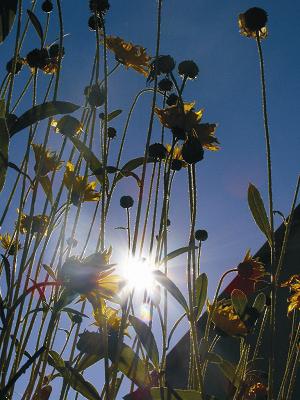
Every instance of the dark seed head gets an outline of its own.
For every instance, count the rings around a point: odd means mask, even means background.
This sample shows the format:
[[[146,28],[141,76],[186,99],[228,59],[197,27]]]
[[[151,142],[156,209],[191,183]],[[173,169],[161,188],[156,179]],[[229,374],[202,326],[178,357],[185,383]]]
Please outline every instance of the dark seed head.
[[[171,170],[178,171],[180,171],[183,166],[183,162],[182,161],[177,159],[173,159],[171,162]]]
[[[248,279],[252,276],[253,272],[253,268],[252,264],[246,261],[239,263],[238,268],[237,266],[239,276],[240,276],[245,279]]]
[[[15,75],[16,75],[21,71],[23,64],[23,59],[19,58],[17,58],[15,68]],[[13,69],[14,59],[13,57],[6,65],[6,69],[8,73],[13,73]]]
[[[171,91],[173,87],[173,84],[171,80],[166,78],[161,80],[158,83],[158,87],[160,91],[164,92]]]
[[[189,138],[189,139],[185,141],[182,147],[182,156],[183,160],[189,164],[194,164],[202,160],[204,156],[204,151],[202,146],[198,140],[194,138]]]
[[[87,98],[89,103],[92,108],[97,108],[103,105],[105,101],[105,97],[104,90],[97,84],[93,84],[95,85],[90,86],[87,91]]]
[[[110,139],[114,139],[116,137],[117,133],[116,129],[112,127],[109,127],[107,131],[107,134]]]
[[[35,49],[28,53],[26,57],[27,62],[30,68],[44,68],[47,64],[49,56],[48,50],[44,48],[42,49]]]
[[[152,68],[158,75],[162,73],[165,74],[171,73],[175,66],[175,62],[173,58],[169,55],[160,55],[152,64]]]
[[[132,207],[134,203],[134,201],[132,197],[130,196],[122,196],[120,199],[120,206],[123,208],[128,209]]]
[[[170,106],[176,105],[178,100],[178,96],[174,93],[171,93],[168,97],[167,101],[166,99],[166,103],[169,107]]]
[[[54,45],[50,46],[49,51],[49,55],[51,58],[55,58],[59,57],[60,46],[57,44],[52,44]],[[64,48],[62,48],[62,57],[63,57],[65,53]]]
[[[175,139],[180,140],[185,140],[186,138],[186,133],[183,128],[177,127],[175,127],[171,129],[172,133],[173,134]]]
[[[49,0],[45,0],[42,4],[41,9],[42,7],[42,11],[44,11],[46,13],[50,13],[53,9],[53,5],[51,1]]]
[[[194,79],[198,76],[199,70],[198,66],[197,65],[194,61],[190,60],[185,60],[178,65],[178,73],[185,78]]]
[[[100,17],[93,15],[89,17],[88,24],[89,28],[93,31],[96,31],[97,27],[100,29],[102,28],[102,23]]]
[[[160,160],[165,158],[167,153],[167,149],[160,143],[155,143],[149,146],[149,156],[155,159],[160,159]]]
[[[195,231],[195,239],[199,241],[206,241],[208,237],[208,234],[206,230],[200,230],[200,229]]]
[[[261,8],[255,7],[248,9],[244,14],[244,16],[245,28],[248,29],[253,32],[259,31],[261,29],[266,26],[266,25],[268,18],[266,11]]]
[[[104,13],[109,10],[110,6],[108,0],[90,0],[90,2],[89,4],[91,12],[96,13]]]

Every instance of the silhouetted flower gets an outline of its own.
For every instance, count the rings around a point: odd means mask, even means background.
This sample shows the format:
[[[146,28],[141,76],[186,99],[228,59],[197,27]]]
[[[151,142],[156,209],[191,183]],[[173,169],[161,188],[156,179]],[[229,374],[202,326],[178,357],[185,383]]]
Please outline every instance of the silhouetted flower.
[[[266,11],[258,7],[254,7],[249,9],[244,13],[240,14],[239,17],[238,22],[241,34],[247,37],[256,39],[257,35],[261,38],[266,38],[268,33],[266,25],[267,21],[267,15]]]
[[[86,94],[88,102],[91,107],[96,108],[100,107],[104,104],[105,100],[105,93],[104,89],[97,84],[95,84],[86,88]]]
[[[37,234],[46,235],[47,231],[47,228],[49,224],[49,217],[46,215],[35,215],[31,217],[30,216],[23,213],[21,213],[20,224],[20,233],[25,234],[29,232],[30,227],[31,225],[31,231],[30,233],[34,235]]]
[[[175,93],[171,93],[168,97],[166,101],[166,103],[168,106],[172,106],[177,104],[179,98],[178,97]]]
[[[160,160],[165,158],[167,153],[167,148],[166,150],[165,146],[160,143],[154,143],[149,146],[149,156],[155,159],[160,159]]]
[[[158,86],[159,90],[161,90],[163,92],[171,91],[173,87],[173,84],[171,80],[166,78],[164,79],[163,79],[158,82]]]
[[[183,160],[189,164],[194,164],[202,160],[204,156],[204,151],[202,146],[199,141],[195,138],[191,137],[192,138],[189,138],[183,143],[181,152]]]
[[[71,136],[76,135],[82,132],[82,125],[78,119],[69,115],[65,115],[59,120],[58,121],[54,119],[52,120],[51,124],[55,129],[56,133],[61,133],[62,135]]]
[[[281,284],[281,287],[287,287],[292,291],[292,295],[290,296],[288,300],[289,304],[288,309],[288,314],[289,314],[295,310],[300,310],[300,275],[292,275],[289,280],[286,281]]]
[[[110,6],[108,0],[90,0],[89,5],[91,12],[93,12],[97,14],[104,13],[109,10]]]
[[[53,5],[51,1],[49,0],[45,0],[42,4],[41,9],[42,7],[42,11],[44,11],[46,13],[50,13],[53,9]]]
[[[206,241],[208,237],[208,234],[206,230],[200,230],[200,229],[195,231],[195,239],[199,241]]]
[[[115,128],[111,127],[109,127],[107,131],[107,134],[110,139],[114,139],[116,136],[117,132]]]
[[[239,276],[240,276],[245,279],[253,280],[254,281],[258,281],[268,274],[265,270],[263,263],[259,261],[259,260],[252,257],[250,253],[250,250],[248,250],[243,261],[237,266]]]
[[[167,144],[166,147],[168,153],[167,160],[169,162],[171,162],[171,170],[178,171],[182,168],[188,167],[187,166],[186,162],[183,160],[182,156],[182,152],[180,147],[178,146],[174,146],[172,154],[171,155],[172,146],[169,144]]]
[[[134,201],[132,197],[130,196],[122,196],[120,199],[120,206],[123,208],[128,209],[132,207],[134,203]]]
[[[21,70],[24,63],[24,59],[18,57],[16,61],[15,70],[15,75],[17,75]],[[13,69],[14,59],[13,57],[11,60],[7,62],[6,67],[7,72],[9,73],[13,73]]]

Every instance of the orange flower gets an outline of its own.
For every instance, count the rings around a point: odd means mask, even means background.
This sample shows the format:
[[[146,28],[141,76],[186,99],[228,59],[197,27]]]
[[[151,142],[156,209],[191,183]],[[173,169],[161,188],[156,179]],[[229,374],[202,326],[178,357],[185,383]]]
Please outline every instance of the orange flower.
[[[261,263],[256,257],[256,259],[251,256],[250,251],[251,250],[248,250],[243,261],[239,264],[237,268],[238,270],[238,274],[243,278],[255,281],[257,281],[261,280],[264,276],[269,275],[265,270],[263,263]]]

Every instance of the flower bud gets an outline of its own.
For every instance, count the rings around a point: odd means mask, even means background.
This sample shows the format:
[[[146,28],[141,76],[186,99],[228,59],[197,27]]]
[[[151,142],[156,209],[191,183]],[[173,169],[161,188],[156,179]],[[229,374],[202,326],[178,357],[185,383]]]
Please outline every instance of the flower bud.
[[[16,75],[21,71],[23,64],[23,59],[19,58],[17,58],[15,67],[15,71],[14,74]],[[13,57],[6,65],[6,69],[8,73],[13,73],[13,69],[14,59]]]
[[[97,84],[95,84],[87,88],[87,98],[89,105],[93,108],[97,108],[103,105],[105,101],[105,95],[104,90]]]
[[[108,138],[113,139],[116,137],[117,133],[116,129],[112,127],[109,127],[107,131]]]
[[[171,91],[173,87],[173,84],[171,80],[166,78],[161,80],[158,83],[158,87],[160,91],[164,92]]]
[[[172,106],[177,104],[179,98],[178,97],[175,93],[171,93],[168,97],[166,101],[166,103],[168,106]]]

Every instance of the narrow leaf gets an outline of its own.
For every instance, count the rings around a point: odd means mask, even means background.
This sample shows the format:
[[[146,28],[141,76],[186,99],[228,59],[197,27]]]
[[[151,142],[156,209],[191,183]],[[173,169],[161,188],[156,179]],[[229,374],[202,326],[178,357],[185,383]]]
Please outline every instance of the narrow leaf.
[[[189,246],[185,247],[179,248],[175,250],[168,254],[165,258],[161,260],[159,265],[162,265],[167,262],[174,258],[191,250],[197,249],[197,247]]]
[[[38,19],[34,13],[28,9],[27,8],[27,13],[31,22],[35,29],[41,41],[41,45],[43,42],[43,36],[44,36],[42,27]]]
[[[66,307],[61,310],[75,315],[76,315],[86,318],[90,318],[87,315],[75,309],[69,308],[70,307]]]
[[[178,302],[185,310],[188,315],[189,309],[187,303],[183,295],[177,286],[162,272],[158,270],[157,270],[153,272],[154,277],[163,287],[167,289],[170,293]]]
[[[231,299],[233,307],[235,311],[239,316],[241,318],[243,318],[248,302],[247,296],[246,296],[244,292],[238,289],[234,289],[231,294]]]
[[[256,223],[260,229],[265,235],[267,239],[270,244],[272,243],[272,235],[270,226],[266,211],[264,205],[263,201],[259,192],[257,188],[252,184],[250,184],[248,190],[248,203],[253,217]]]
[[[15,164],[11,162],[8,162],[8,167],[15,170],[16,171],[20,174],[26,177],[30,182],[32,187],[34,186],[34,184],[32,180],[29,175],[25,173]]]
[[[66,114],[71,113],[75,111],[81,107],[70,102],[58,101],[53,101],[51,102],[46,102],[42,104],[33,107],[22,115],[17,120],[10,130],[10,136],[14,135],[18,132],[41,120],[60,114]]]
[[[50,266],[49,266],[45,264],[43,264],[43,267],[51,278],[56,281],[57,279],[56,275]]]
[[[51,182],[48,176],[43,176],[38,178],[45,193],[47,198],[51,204],[52,206],[53,202],[53,198],[52,187]]]
[[[84,354],[84,355],[79,362],[77,366],[78,373],[79,372],[81,372],[93,365],[99,361],[104,357],[104,355],[102,356],[94,354]]]
[[[200,392],[193,390],[173,389],[166,387],[162,389],[158,387],[154,387],[152,388],[151,389],[151,396],[153,400],[161,400],[162,398],[170,400],[202,400],[203,398]],[[162,395],[162,391],[163,393],[163,398]]]
[[[144,159],[144,157],[138,157],[127,162],[121,169],[119,173],[116,177],[116,182],[123,178],[124,176],[128,176],[128,173],[132,172],[134,170],[142,165],[143,165]],[[148,158],[147,163],[154,162],[155,161],[151,158]]]
[[[208,279],[206,274],[202,273],[201,275],[197,277],[195,284],[196,298],[196,319],[198,320],[201,314],[207,297]]]
[[[1,0],[0,5],[0,43],[2,43],[8,35],[13,25],[17,9],[18,0]]]
[[[129,320],[135,331],[140,341],[144,347],[151,361],[152,361],[156,368],[159,368],[159,355],[158,348],[156,343],[155,338],[150,328],[146,323],[134,316],[129,316]]]
[[[2,254],[1,253],[2,261],[4,266],[6,279],[7,291],[7,293],[9,293],[11,285],[11,279],[10,264],[8,258]]]
[[[108,114],[107,118],[107,122],[109,122],[114,119],[122,113],[122,110],[118,109],[116,110],[115,110],[109,114]]]
[[[1,191],[3,187],[5,182],[7,169],[8,165],[8,160],[9,138],[9,134],[7,126],[6,121],[4,118],[0,118],[0,191]]]

